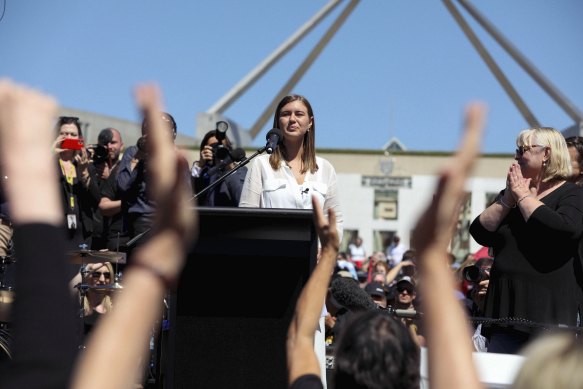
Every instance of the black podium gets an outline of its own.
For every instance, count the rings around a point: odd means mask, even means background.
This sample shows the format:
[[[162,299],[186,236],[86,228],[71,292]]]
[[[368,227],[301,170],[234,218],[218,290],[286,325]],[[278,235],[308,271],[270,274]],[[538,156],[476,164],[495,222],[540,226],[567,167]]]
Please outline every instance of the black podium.
[[[200,229],[198,241],[191,251],[176,292],[169,299],[169,326],[166,345],[162,347],[163,364],[161,381],[166,389],[197,388],[287,388],[287,380],[285,344],[287,328],[294,311],[296,301],[316,262],[317,238],[311,210],[199,207]]]

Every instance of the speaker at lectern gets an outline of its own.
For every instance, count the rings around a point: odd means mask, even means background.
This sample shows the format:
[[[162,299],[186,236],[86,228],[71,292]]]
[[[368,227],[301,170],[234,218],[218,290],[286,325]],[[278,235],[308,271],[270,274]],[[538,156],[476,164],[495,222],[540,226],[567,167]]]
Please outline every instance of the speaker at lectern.
[[[285,341],[287,330],[298,297],[316,263],[317,237],[311,210],[199,207],[199,238],[189,254],[176,291],[169,298],[169,323],[167,347],[162,347],[163,368],[164,388],[287,388]]]

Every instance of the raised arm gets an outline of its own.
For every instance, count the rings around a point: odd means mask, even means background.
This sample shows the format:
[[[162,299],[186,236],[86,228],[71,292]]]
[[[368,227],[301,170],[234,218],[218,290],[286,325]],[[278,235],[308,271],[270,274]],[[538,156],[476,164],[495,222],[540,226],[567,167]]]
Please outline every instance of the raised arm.
[[[319,261],[299,297],[295,308],[295,312],[288,329],[288,335],[286,344],[288,365],[289,383],[291,384],[299,377],[310,374],[316,375],[320,381],[320,364],[314,351],[314,336],[322,311],[322,305],[325,300],[332,273],[336,262],[336,258],[339,248],[339,238],[336,226],[336,217],[332,208],[328,212],[328,218],[325,217],[314,195],[312,201],[314,216],[314,220],[322,247]]]
[[[187,248],[196,235],[196,215],[190,207],[187,183],[182,176],[185,160],[177,155],[168,132],[160,121],[158,113],[162,111],[159,91],[155,85],[141,85],[136,90],[136,102],[154,125],[150,133],[151,142],[148,184],[151,196],[157,205],[155,221],[151,239],[133,253],[132,264],[126,271],[124,277],[124,291],[116,300],[116,308],[102,319],[92,334],[78,365],[72,388],[132,388],[141,373],[138,362],[146,358],[150,334],[156,320],[160,318],[163,298],[166,291],[177,280],[184,263]],[[108,373],[103,375],[101,366],[108,366]]]
[[[485,118],[485,108],[477,104],[472,104],[467,109],[464,135],[458,152],[446,167],[441,171],[436,192],[432,201],[420,218],[414,230],[413,245],[417,250],[418,265],[424,282],[419,285],[424,297],[424,314],[428,323],[426,335],[429,358],[429,376],[432,389],[469,389],[481,387],[472,359],[472,347],[470,341],[470,330],[461,306],[454,296],[454,281],[452,273],[446,265],[448,258],[448,248],[459,213],[460,205],[465,194],[464,185],[478,155],[482,129]]]
[[[57,103],[51,97],[15,84],[7,80],[0,80],[0,162],[2,174],[8,177],[3,183],[14,227],[14,244],[18,259],[18,297],[13,306],[11,326],[15,329],[12,345],[12,357],[10,368],[2,373],[0,384],[1,388],[50,388],[67,387],[77,348],[77,343],[73,303],[67,284],[64,256],[64,239],[62,221],[62,209],[59,192],[57,172],[51,147],[54,141],[54,123],[57,111]]]
[[[17,85],[7,80],[0,80],[0,124],[1,128],[0,141],[2,160],[3,174],[10,178],[4,191],[9,199],[12,219],[16,223],[45,223],[57,226],[62,225],[62,216],[56,168],[52,162],[54,158],[50,148],[53,141],[51,130],[56,113],[57,105],[53,99],[34,91]]]
[[[403,260],[394,266],[387,274],[385,280],[386,285],[390,285],[398,276],[403,267],[411,266],[415,266],[415,264],[410,260]]]

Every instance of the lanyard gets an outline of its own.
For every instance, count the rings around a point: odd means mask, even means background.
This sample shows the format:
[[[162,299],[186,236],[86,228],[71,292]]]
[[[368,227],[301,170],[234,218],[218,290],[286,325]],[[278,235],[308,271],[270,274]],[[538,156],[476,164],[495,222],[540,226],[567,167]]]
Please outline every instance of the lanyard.
[[[63,174],[65,177],[67,185],[65,185],[65,190],[69,199],[69,204],[70,211],[75,211],[75,197],[73,191],[74,178],[76,177],[75,170],[70,175],[65,166],[63,162],[60,158],[59,163]]]

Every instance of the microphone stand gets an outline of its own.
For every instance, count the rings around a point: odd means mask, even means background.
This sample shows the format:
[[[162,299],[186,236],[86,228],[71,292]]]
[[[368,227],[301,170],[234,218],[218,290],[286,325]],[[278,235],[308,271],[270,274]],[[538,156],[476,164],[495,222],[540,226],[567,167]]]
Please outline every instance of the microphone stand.
[[[223,175],[218,179],[214,182],[192,197],[190,201],[194,200],[210,191],[239,169],[249,163],[252,159],[266,151],[267,145],[257,150],[254,154],[240,162],[236,167]],[[129,249],[133,247],[139,240],[151,230],[151,227],[150,227],[127,242],[126,247]]]

